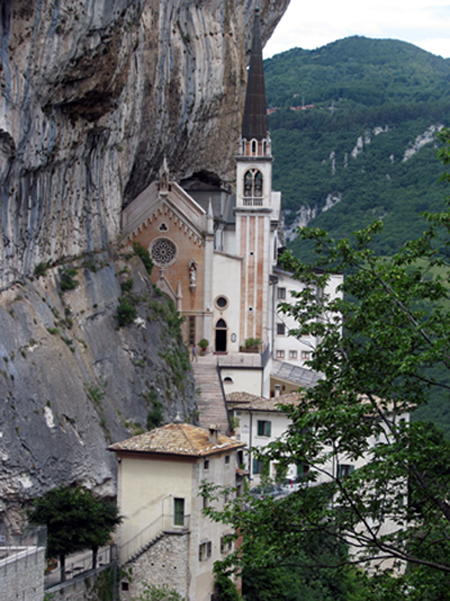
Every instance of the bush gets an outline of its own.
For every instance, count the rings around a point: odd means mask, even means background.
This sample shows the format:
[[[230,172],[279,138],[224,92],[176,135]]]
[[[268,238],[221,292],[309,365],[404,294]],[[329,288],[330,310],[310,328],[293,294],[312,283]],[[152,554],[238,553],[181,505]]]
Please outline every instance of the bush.
[[[120,283],[121,289],[123,293],[131,291],[133,286],[133,279],[131,278],[129,279],[124,281]]]
[[[137,310],[133,305],[128,297],[120,297],[119,300],[119,304],[117,310],[117,315],[119,327],[122,327],[131,323],[136,319],[137,315]]]
[[[39,262],[41,263],[37,264],[34,270],[34,275],[39,278],[41,276],[46,276],[47,271],[49,267],[49,263],[47,262]]]
[[[209,342],[208,340],[203,338],[198,343],[198,345],[203,351],[204,349],[205,351],[209,344]]]
[[[147,430],[151,430],[157,428],[162,425],[163,421],[163,417],[162,404],[159,400],[155,399],[153,402],[153,406],[152,410],[148,412],[147,418],[146,425]]]
[[[151,275],[153,267],[153,262],[149,254],[148,250],[145,249],[140,243],[134,242],[133,247],[134,254],[138,256],[141,259],[148,274]]]
[[[261,343],[261,340],[258,338],[249,338],[245,340],[245,348],[247,349],[254,348],[258,348]]]
[[[60,272],[60,287],[62,292],[73,290],[80,284],[76,279],[74,279],[77,273],[77,268],[65,267]]]

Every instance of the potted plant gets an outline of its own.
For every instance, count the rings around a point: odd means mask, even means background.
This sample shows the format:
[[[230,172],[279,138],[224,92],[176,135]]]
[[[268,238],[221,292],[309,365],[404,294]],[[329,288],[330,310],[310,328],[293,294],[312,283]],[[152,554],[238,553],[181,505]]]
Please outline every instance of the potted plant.
[[[244,341],[246,342],[245,343],[244,352],[253,353],[258,353],[259,351],[259,347],[261,343],[260,339],[256,338],[249,338]]]
[[[200,355],[203,356],[205,355],[209,344],[209,342],[207,339],[203,338],[198,343],[198,345],[200,349]]]

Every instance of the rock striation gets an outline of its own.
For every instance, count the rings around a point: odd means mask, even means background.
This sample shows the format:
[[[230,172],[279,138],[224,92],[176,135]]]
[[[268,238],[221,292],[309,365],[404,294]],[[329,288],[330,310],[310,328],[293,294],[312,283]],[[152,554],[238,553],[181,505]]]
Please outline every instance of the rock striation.
[[[106,450],[108,445],[145,429],[148,416],[161,403],[165,423],[179,413],[194,424],[198,420],[194,382],[177,332],[177,318],[154,289],[139,259],[112,251],[120,236],[121,210],[155,178],[165,155],[175,179],[202,172],[220,179],[224,185],[233,185],[235,148],[240,130],[254,7],[261,4],[262,36],[266,42],[290,0],[16,0],[5,0],[0,7],[0,456],[0,513],[59,484],[79,483],[105,495],[115,495],[115,460]],[[138,316],[133,323],[118,329],[117,313],[123,280],[131,280]],[[63,292],[60,281],[74,268],[79,286]],[[14,513],[6,512],[6,522],[14,520]]]
[[[249,51],[253,11],[258,0],[7,0],[1,5],[0,138],[0,260],[0,288],[8,285],[23,274],[31,274],[36,263],[103,249],[115,241],[119,233],[121,209],[154,179],[165,154],[174,177],[186,177],[197,171],[209,171],[231,184],[234,171],[233,157],[241,122],[244,95],[246,57]],[[263,40],[267,40],[290,0],[264,0],[261,13]]]
[[[158,290],[153,287],[140,259],[127,252],[114,258],[105,253],[53,268],[32,281],[10,287],[0,297],[0,458],[2,467],[0,477],[0,499],[11,502],[31,498],[50,488],[66,483],[78,483],[105,495],[115,495],[116,459],[105,449],[112,443],[144,431],[149,414],[160,406],[164,422],[172,421],[178,413],[193,424],[197,421],[194,379],[190,370],[189,356],[181,340],[179,319]],[[117,312],[122,288],[130,289],[127,293],[137,312],[128,325],[118,327]],[[74,288],[62,292],[61,283],[68,273]]]

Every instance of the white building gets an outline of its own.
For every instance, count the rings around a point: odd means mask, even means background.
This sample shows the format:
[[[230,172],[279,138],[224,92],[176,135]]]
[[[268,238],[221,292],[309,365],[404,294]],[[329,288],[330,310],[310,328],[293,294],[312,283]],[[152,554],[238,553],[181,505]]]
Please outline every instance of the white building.
[[[184,423],[173,423],[115,444],[109,448],[116,453],[119,462],[118,477],[118,506],[124,520],[120,527],[118,540],[120,564],[131,567],[131,580],[124,579],[121,583],[121,598],[125,600],[135,598],[142,592],[144,585],[167,585],[178,592],[186,601],[210,601],[214,586],[213,564],[232,549],[226,534],[232,534],[226,525],[212,521],[202,513],[205,503],[199,492],[202,481],[227,487],[236,487],[236,454],[245,444],[221,435],[212,427],[209,431]]]

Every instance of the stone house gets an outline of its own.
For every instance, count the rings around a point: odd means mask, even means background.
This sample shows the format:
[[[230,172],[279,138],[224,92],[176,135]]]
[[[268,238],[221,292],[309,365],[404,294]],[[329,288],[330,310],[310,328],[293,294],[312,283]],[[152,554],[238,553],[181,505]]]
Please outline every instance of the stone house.
[[[214,587],[213,564],[233,548],[226,535],[231,533],[226,525],[212,521],[201,513],[206,503],[199,493],[202,482],[234,488],[237,484],[236,455],[245,444],[221,435],[214,426],[208,430],[182,423],[173,423],[112,445],[109,449],[115,452],[118,460],[118,505],[124,520],[120,527],[118,538],[120,564],[131,570],[131,578],[121,581],[121,599],[137,598],[145,584],[168,585],[174,589],[187,601],[210,601]]]

